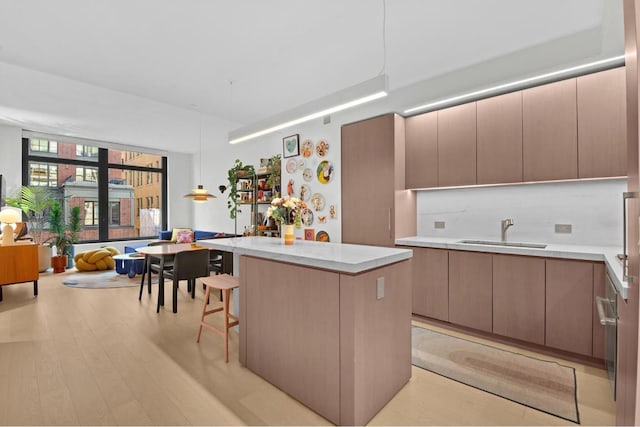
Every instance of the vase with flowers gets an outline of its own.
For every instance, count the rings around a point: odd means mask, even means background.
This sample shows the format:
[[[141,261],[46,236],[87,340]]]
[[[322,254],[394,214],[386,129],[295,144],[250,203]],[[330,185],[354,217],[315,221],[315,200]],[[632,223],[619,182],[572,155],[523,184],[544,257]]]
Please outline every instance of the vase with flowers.
[[[271,203],[267,211],[267,217],[272,218],[283,227],[281,232],[284,237],[284,245],[293,245],[294,241],[294,229],[296,218],[299,217],[301,211],[306,208],[306,204],[301,200],[295,197],[286,196],[282,198],[274,198]]]

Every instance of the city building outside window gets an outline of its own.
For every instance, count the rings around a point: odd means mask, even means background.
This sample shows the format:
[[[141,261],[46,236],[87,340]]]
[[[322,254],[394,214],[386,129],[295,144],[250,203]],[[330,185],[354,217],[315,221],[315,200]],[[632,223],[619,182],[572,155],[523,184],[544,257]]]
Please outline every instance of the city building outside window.
[[[166,206],[163,206],[166,189],[162,187],[163,175],[167,173],[165,161],[160,155],[123,149],[104,148],[88,143],[77,144],[62,137],[47,139],[40,137],[32,138],[26,130],[23,144],[23,185],[47,187],[50,196],[61,204],[66,222],[73,206],[81,206],[84,226],[79,241],[105,241],[157,237],[159,231],[166,226]],[[105,218],[101,222],[101,210],[102,205]],[[143,197],[148,205],[143,209]],[[143,184],[143,172],[147,182]]]

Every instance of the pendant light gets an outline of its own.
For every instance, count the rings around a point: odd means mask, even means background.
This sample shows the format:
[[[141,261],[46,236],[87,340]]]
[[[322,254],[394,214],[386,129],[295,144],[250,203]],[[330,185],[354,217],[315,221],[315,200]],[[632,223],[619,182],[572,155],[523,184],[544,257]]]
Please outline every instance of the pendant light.
[[[191,193],[185,195],[186,198],[191,198],[194,202],[199,203],[205,202],[210,198],[217,198],[212,194],[211,194],[204,188],[202,184],[198,184],[196,188],[191,191]],[[199,135],[199,143],[200,173],[200,182],[202,182],[202,120],[201,113],[198,111],[200,124]]]

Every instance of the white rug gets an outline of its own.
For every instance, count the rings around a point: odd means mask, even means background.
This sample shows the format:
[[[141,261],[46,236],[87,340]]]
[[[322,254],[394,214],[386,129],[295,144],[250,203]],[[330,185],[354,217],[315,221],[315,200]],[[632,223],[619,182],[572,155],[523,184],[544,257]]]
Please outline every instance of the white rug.
[[[131,279],[125,274],[119,274],[114,270],[108,270],[110,271],[80,272],[68,274],[63,278],[62,282],[65,286],[79,288],[107,288],[128,287],[139,286],[140,284],[141,276],[139,275]],[[152,276],[152,282],[157,284],[157,276]]]

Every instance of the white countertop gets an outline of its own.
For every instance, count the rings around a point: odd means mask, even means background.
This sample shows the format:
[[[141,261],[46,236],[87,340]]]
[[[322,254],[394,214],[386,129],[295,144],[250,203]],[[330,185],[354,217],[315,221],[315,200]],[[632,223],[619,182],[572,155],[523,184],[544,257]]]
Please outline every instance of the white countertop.
[[[411,258],[413,252],[409,249],[394,248],[312,241],[296,240],[294,245],[288,246],[284,245],[279,238],[263,237],[245,237],[199,240],[197,243],[214,249],[278,261],[286,262],[315,268],[319,268],[348,273],[357,273]]]
[[[622,248],[611,246],[589,246],[581,245],[549,244],[543,249],[522,247],[460,243],[461,238],[446,238],[413,236],[396,240],[395,245],[446,249],[496,253],[570,259],[596,261],[605,262],[611,279],[621,296],[626,299],[627,295],[628,283],[623,280],[622,264],[615,256],[620,253]],[[529,242],[533,243],[545,243],[543,242]]]

